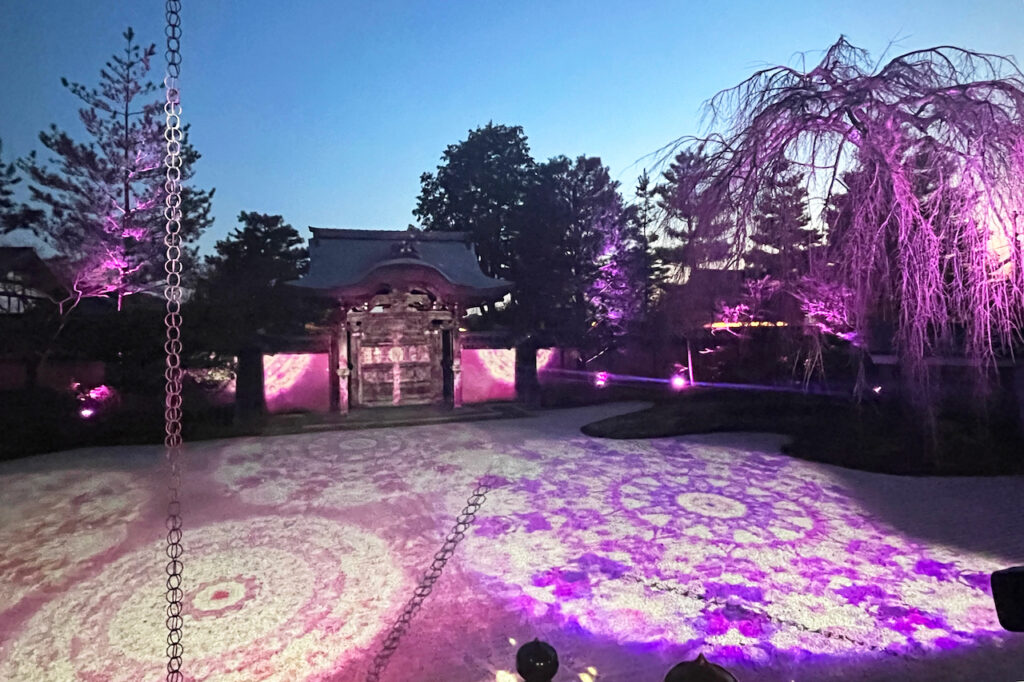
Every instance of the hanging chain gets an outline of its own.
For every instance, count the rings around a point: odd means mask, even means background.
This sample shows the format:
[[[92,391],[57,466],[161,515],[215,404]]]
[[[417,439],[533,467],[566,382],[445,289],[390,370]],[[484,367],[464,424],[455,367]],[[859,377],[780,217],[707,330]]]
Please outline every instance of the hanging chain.
[[[380,676],[386,668],[402,637],[406,633],[413,618],[429,595],[458,544],[464,538],[466,530],[473,522],[489,491],[493,486],[485,476],[479,483],[456,520],[455,524],[441,548],[435,555],[432,563],[419,582],[411,598],[404,607],[400,615],[392,626],[379,652],[375,657],[366,678],[366,682],[379,682]]]
[[[164,108],[166,119],[164,135],[166,147],[165,209],[166,229],[164,240],[166,248],[164,297],[166,302],[165,379],[165,452],[170,471],[169,498],[167,510],[166,571],[167,682],[183,682],[183,620],[182,559],[183,552],[179,492],[181,474],[180,463],[182,432],[181,299],[181,169],[182,165],[181,146],[182,137],[180,95],[178,79],[180,72],[181,0],[166,0],[166,51],[167,71],[164,81],[166,100]]]

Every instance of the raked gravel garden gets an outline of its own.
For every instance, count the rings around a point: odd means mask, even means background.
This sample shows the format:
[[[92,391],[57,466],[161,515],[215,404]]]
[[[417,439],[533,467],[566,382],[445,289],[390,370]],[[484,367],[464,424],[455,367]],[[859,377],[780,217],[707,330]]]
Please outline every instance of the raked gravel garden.
[[[801,461],[779,453],[783,437],[766,434],[725,434],[639,440],[608,440],[583,436],[580,426],[639,406],[621,404],[545,412],[520,419],[235,439],[188,444],[184,482],[187,679],[233,682],[268,680],[361,680],[384,636],[481,476],[494,485],[470,530],[396,653],[383,679],[512,682],[515,650],[535,636],[554,644],[562,664],[557,680],[659,682],[672,663],[703,653],[744,681],[809,680],[1024,680],[1024,637],[1000,630],[987,581],[991,571],[1024,562],[1024,477],[916,478],[864,473]],[[0,463],[0,681],[133,681],[163,678],[163,525],[165,478],[160,447],[135,446],[75,450]]]

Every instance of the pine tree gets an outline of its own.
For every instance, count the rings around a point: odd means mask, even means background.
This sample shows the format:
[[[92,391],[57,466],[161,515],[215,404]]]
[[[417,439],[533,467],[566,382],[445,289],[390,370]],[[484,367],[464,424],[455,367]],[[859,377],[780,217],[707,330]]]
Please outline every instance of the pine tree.
[[[124,31],[125,48],[101,69],[99,87],[92,88],[62,79],[62,84],[86,105],[78,111],[89,140],[81,143],[54,125],[40,135],[40,142],[55,155],[50,160],[51,168],[39,162],[34,153],[20,165],[29,174],[31,199],[46,209],[46,217],[39,230],[64,259],[72,294],[61,306],[63,312],[73,309],[82,298],[116,296],[119,310],[125,296],[157,288],[164,277],[164,173],[163,104],[153,83],[145,81],[157,48],[152,44],[144,48],[135,42],[132,28]],[[188,144],[186,127],[183,145],[181,240],[188,246],[214,221],[210,216],[210,202],[214,192],[195,189],[188,182],[199,154]],[[194,259],[194,248],[185,248],[185,259]]]
[[[315,321],[323,315],[323,306],[286,286],[286,282],[297,279],[308,270],[308,250],[298,232],[279,215],[241,212],[238,218],[241,227],[215,244],[216,254],[205,258],[205,273],[198,283],[195,294],[188,303],[185,315],[186,332],[197,348],[237,357],[236,407],[246,416],[264,410],[262,352],[266,347],[274,348],[274,337],[303,335],[306,323]]]
[[[14,200],[14,186],[21,181],[15,163],[4,164],[2,160],[2,140],[0,140],[0,235],[21,228],[29,228],[39,219],[39,212],[30,209]]]
[[[16,174],[16,169],[13,163],[5,166],[2,161],[2,155],[0,155],[0,233],[6,232],[14,229],[10,216],[14,213],[15,205],[13,198],[14,191],[12,187],[20,181]],[[0,152],[2,152],[2,141],[0,141]]]
[[[746,255],[747,262],[758,270],[760,276],[768,275],[779,281],[792,281],[809,271],[809,250],[820,241],[820,234],[810,226],[810,217],[808,211],[808,195],[803,174],[794,171],[789,164],[781,164],[774,177],[774,181],[761,188],[756,204],[753,227],[749,235],[752,247]]]
[[[708,191],[709,175],[706,156],[697,151],[685,150],[677,155],[663,175],[663,180],[654,190],[660,198],[659,206],[665,213],[665,236],[669,238],[671,245],[663,247],[658,252],[663,259],[676,265],[682,269],[685,276],[694,269],[722,264],[727,258],[729,250],[729,228],[728,213],[724,205],[717,201],[715,195]]]
[[[643,294],[642,317],[646,316],[652,302],[658,297],[659,293],[668,277],[668,266],[659,256],[659,252],[655,245],[655,231],[659,223],[661,210],[658,205],[658,189],[645,169],[638,179],[634,192],[636,201],[630,208],[629,217],[638,234],[643,251],[640,266],[640,274],[645,284]]]
[[[197,284],[196,292],[190,303],[191,332],[204,347],[220,351],[237,351],[239,345],[249,343],[260,333],[301,335],[308,311],[303,303],[299,302],[296,291],[283,286],[285,282],[298,279],[308,268],[308,250],[298,232],[279,215],[267,215],[254,212],[240,212],[238,219],[240,227],[215,245],[216,255],[205,256],[205,274]]]

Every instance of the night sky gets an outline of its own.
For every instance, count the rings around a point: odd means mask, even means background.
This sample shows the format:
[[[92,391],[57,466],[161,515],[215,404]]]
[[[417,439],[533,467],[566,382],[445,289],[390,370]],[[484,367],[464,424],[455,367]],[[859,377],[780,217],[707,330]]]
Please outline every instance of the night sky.
[[[280,213],[305,236],[307,226],[403,228],[412,221],[421,172],[434,170],[446,145],[465,139],[468,130],[489,122],[523,126],[538,161],[557,154],[600,156],[628,190],[650,158],[643,158],[676,138],[701,132],[700,105],[719,90],[737,83],[758,67],[779,63],[797,64],[802,51],[812,60],[841,34],[878,57],[891,42],[893,54],[943,43],[1023,57],[1024,7],[1022,0],[803,2],[510,2],[339,2],[332,0],[184,1],[183,117],[192,124],[192,141],[203,155],[195,181],[217,189],[213,210],[218,221],[201,242],[206,251],[233,228],[239,210]],[[60,85],[61,76],[93,86],[103,63],[124,45],[120,34],[131,24],[141,42],[162,42],[163,2],[132,0],[2,0],[0,7],[0,126],[4,162],[39,148],[37,133],[53,122],[78,136],[77,100]],[[154,80],[162,79],[162,58],[154,70]]]

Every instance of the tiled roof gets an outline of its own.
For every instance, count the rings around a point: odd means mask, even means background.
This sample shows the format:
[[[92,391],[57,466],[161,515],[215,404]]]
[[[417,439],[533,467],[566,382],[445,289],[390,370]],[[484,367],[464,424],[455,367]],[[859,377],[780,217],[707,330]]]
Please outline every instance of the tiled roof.
[[[475,251],[464,232],[424,232],[416,230],[379,230],[333,229],[310,227],[313,236],[310,242],[310,265],[308,274],[290,284],[304,288],[325,291],[337,291],[357,285],[377,269],[393,266],[412,266],[425,267],[435,271],[457,288],[471,290],[479,294],[501,294],[512,288],[512,283],[502,279],[488,277],[481,271]]]

